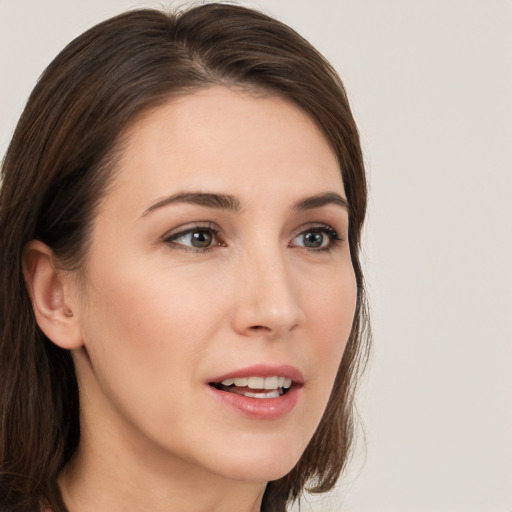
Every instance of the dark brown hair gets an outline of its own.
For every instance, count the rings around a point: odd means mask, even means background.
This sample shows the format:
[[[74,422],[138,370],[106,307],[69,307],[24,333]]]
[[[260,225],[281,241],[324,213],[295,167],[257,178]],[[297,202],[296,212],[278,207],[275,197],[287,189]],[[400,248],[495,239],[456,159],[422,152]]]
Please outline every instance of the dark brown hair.
[[[366,208],[366,182],[358,134],[342,83],[333,69],[313,47],[289,27],[261,13],[234,5],[207,4],[173,15],[154,10],[133,10],[99,24],[70,43],[45,70],[28,100],[2,165],[3,184],[0,196],[0,501],[11,511],[36,511],[43,503],[56,512],[66,510],[55,480],[72,456],[80,439],[79,398],[74,368],[70,353],[57,347],[38,329],[22,274],[22,250],[29,240],[38,239],[50,246],[64,266],[78,268],[86,255],[91,225],[97,204],[107,192],[113,173],[121,135],[135,117],[177,95],[216,85],[247,88],[279,95],[293,101],[316,122],[337,155],[349,205],[349,241],[358,288],[357,307],[352,329],[325,415],[296,467],[286,476],[267,485],[261,510],[281,511],[307,487],[318,493],[332,489],[346,463],[354,434],[354,388],[368,352],[367,316],[359,254],[360,235]]]

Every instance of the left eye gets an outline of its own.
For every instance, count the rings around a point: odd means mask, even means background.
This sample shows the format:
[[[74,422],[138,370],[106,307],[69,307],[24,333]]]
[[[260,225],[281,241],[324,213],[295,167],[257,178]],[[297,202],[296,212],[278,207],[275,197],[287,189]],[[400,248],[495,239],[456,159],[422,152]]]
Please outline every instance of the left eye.
[[[331,248],[334,243],[340,240],[336,232],[329,228],[316,228],[304,231],[294,238],[292,242],[294,246],[304,247],[308,249],[319,250],[323,250]]]

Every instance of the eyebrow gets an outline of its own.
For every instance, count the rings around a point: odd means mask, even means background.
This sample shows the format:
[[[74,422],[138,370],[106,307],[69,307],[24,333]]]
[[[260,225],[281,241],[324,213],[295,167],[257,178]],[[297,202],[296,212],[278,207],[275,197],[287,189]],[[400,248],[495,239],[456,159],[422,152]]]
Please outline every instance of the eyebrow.
[[[187,203],[217,209],[223,209],[238,212],[241,210],[241,205],[239,200],[232,195],[213,193],[188,192],[186,193],[180,193],[170,196],[159,201],[147,209],[142,216],[145,216],[157,209],[163,207],[177,203]]]
[[[161,200],[154,204],[144,211],[142,217],[146,216],[154,210],[174,204],[179,203],[188,203],[210,208],[228,210],[237,213],[241,211],[241,203],[236,197],[228,194],[193,192],[185,192],[172,195]],[[299,200],[292,208],[298,213],[319,208],[331,204],[337,205],[348,211],[349,209],[348,201],[336,192],[327,192]]]
[[[334,192],[326,192],[313,196],[305,198],[297,202],[294,206],[294,211],[300,212],[320,208],[324,206],[332,204],[337,205],[348,211],[349,211],[349,204],[347,200],[339,194]]]

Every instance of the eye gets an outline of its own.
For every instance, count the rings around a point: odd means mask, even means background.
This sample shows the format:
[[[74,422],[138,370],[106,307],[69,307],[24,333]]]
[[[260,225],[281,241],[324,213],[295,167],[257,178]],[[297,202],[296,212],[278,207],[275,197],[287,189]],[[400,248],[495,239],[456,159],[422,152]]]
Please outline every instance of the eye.
[[[164,242],[173,245],[179,246],[185,249],[207,250],[215,246],[224,245],[218,241],[218,229],[210,226],[196,226],[168,236],[164,239]]]
[[[332,249],[341,239],[336,231],[332,228],[328,226],[321,226],[317,227],[313,227],[303,231],[292,240],[292,245],[298,247],[303,247],[310,250],[325,251]]]

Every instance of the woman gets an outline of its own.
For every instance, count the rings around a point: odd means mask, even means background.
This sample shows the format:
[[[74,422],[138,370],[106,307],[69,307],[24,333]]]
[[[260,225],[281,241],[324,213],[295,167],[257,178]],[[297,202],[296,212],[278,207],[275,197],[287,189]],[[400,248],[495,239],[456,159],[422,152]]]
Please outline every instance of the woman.
[[[333,487],[348,458],[353,432],[353,395],[356,378],[367,351],[364,291],[358,251],[366,204],[366,183],[357,131],[341,82],[326,60],[290,28],[256,11],[236,6],[209,4],[173,16],[152,10],[133,11],[99,24],[69,44],[46,70],[31,95],[4,160],[0,208],[1,282],[0,495],[5,510],[87,511],[92,510],[282,511],[308,487],[322,493]]]

